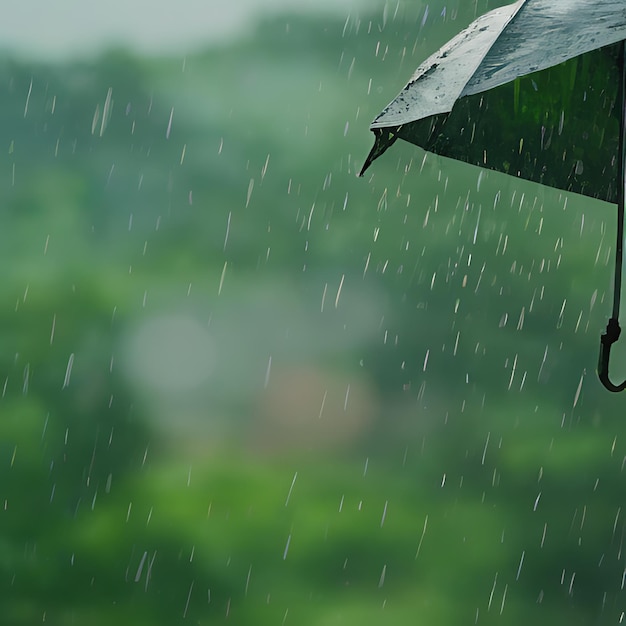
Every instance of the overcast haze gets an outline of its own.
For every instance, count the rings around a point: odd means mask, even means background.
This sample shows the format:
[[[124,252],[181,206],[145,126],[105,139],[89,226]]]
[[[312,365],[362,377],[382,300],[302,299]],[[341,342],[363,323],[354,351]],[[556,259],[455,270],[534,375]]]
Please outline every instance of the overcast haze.
[[[227,39],[244,32],[262,15],[285,12],[333,12],[345,15],[352,11],[373,4],[372,0],[173,0],[107,0],[101,3],[90,0],[20,0],[5,5],[0,24],[0,45],[6,49],[30,56],[63,57],[73,54],[91,54],[104,47],[121,44],[143,52],[184,52],[211,42]]]

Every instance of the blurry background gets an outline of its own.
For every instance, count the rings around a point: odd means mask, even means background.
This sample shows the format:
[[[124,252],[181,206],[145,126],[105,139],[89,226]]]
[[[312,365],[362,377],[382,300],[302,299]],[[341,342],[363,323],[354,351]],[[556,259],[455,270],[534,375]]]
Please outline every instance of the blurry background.
[[[54,3],[29,1],[6,9],[0,28],[4,49],[0,62],[0,252],[2,276],[0,283],[0,624],[291,624],[316,626],[394,624],[616,624],[623,620],[625,397],[607,394],[594,377],[599,337],[609,313],[615,207],[437,158],[409,145],[396,145],[361,179],[355,178],[371,145],[370,120],[397,94],[420,62],[473,19],[503,2],[284,2]],[[624,378],[626,351],[616,344],[614,378]]]

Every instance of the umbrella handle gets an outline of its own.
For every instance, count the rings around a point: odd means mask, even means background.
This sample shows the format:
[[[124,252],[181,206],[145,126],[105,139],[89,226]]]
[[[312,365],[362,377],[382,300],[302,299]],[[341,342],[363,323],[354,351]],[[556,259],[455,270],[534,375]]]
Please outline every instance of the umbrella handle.
[[[619,338],[621,331],[618,320],[612,317],[607,324],[606,333],[601,335],[601,341],[598,365],[598,375],[600,380],[606,389],[612,392],[620,392],[626,389],[626,380],[620,385],[613,384],[609,378],[609,364],[610,352],[612,344],[616,342]]]

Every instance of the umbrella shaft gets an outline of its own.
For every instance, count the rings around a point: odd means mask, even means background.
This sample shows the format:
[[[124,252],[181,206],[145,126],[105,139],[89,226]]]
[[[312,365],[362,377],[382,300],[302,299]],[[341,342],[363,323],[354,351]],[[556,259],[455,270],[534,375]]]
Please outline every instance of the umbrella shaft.
[[[620,81],[616,106],[621,106],[620,131],[619,137],[618,160],[617,221],[617,230],[615,264],[614,289],[613,318],[617,320],[619,316],[622,276],[623,245],[624,233],[624,210],[626,175],[625,176],[626,160],[625,154],[626,146],[626,73],[625,44],[622,40],[620,54]]]

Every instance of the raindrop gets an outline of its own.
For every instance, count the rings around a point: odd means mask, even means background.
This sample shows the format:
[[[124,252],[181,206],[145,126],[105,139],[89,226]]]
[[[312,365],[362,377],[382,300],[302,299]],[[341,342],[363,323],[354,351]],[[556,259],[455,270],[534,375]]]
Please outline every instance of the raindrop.
[[[503,593],[501,605],[500,610],[500,614],[502,614],[503,613],[506,597],[507,592],[508,588],[508,584],[505,584],[504,592]]]
[[[67,365],[63,384],[62,389],[68,388],[70,381],[74,360],[74,353],[71,353],[69,357]]]
[[[417,559],[421,550],[424,538],[427,528],[428,519],[428,515],[426,515],[424,523],[423,528],[418,545],[415,556],[415,559]]]
[[[186,618],[190,601],[195,581],[192,581],[190,585],[190,586],[185,606],[183,613],[183,618]]]
[[[386,563],[383,567],[379,580],[378,587],[381,588],[384,584],[386,574],[386,570],[387,566]]]
[[[144,552],[139,564],[134,580],[134,582],[138,582],[140,580],[144,565],[145,561],[147,557],[147,552]]]
[[[318,419],[321,419],[324,409],[327,397],[327,391],[325,391],[323,395],[322,399],[318,416]]]
[[[525,311],[525,307],[522,307],[519,318],[517,326],[517,330],[519,331],[523,329]]]
[[[488,603],[487,611],[490,611],[497,583],[498,573],[499,572],[496,572],[494,578],[493,584],[490,593]]]
[[[108,89],[103,108],[102,117],[99,134],[101,138],[103,135],[109,120],[112,107],[112,89],[110,86]]]
[[[573,595],[573,586],[576,574],[574,571],[571,576],[570,583],[568,589],[568,593],[570,596]]]
[[[563,318],[564,312],[566,305],[567,300],[565,299],[564,299],[560,310],[559,317],[557,323],[557,329],[561,328],[563,324]]]
[[[264,164],[261,170],[261,180],[263,180],[266,174],[268,167],[270,158],[270,154],[268,153]]]
[[[27,116],[30,99],[32,92],[33,83],[33,79],[31,78],[27,95],[25,103],[24,112],[23,114],[24,118]]]
[[[508,390],[512,389],[511,388],[512,384],[515,374],[517,363],[518,356],[516,353],[515,355],[512,367],[510,381],[509,379]]]
[[[232,211],[229,211],[227,219],[227,223],[225,236],[224,240],[223,249],[225,252],[226,248],[230,230],[231,220]]]
[[[248,570],[244,592],[244,596],[247,598],[250,581],[252,569],[252,565],[250,565]]]
[[[346,32],[348,28],[348,26],[350,22],[351,16],[349,15],[347,15],[346,20],[343,27],[342,33],[342,37],[343,39],[346,35]]]
[[[246,200],[245,207],[247,208],[249,205],[250,199],[254,188],[254,184],[255,184],[254,178],[251,178],[248,185]]]
[[[315,202],[313,202],[308,216],[307,223],[307,230],[310,230],[311,226],[311,222],[315,207]]]
[[[525,555],[525,551],[522,551],[520,560],[516,576],[516,580],[519,580],[520,575],[524,560]]]
[[[387,512],[388,502],[386,499],[384,506],[380,524],[381,529],[382,528],[384,524]]]
[[[223,285],[225,277],[227,266],[227,260],[224,264],[221,275],[219,283],[218,291],[218,295],[221,295]]]
[[[288,536],[284,550],[283,555],[283,560],[286,560],[288,553],[289,548],[291,539],[291,532]]]
[[[297,474],[298,476],[297,470],[294,474],[286,499],[285,503],[285,507],[287,507],[289,503],[294,486],[297,479]],[[343,498],[342,501],[343,503]]]
[[[573,406],[572,408],[575,408],[578,402],[582,388],[583,383],[586,370],[583,370],[582,374],[581,375],[579,383],[574,397]]]
[[[481,463],[484,467],[486,455],[489,443],[490,437],[490,432],[488,432],[485,443],[482,456]]]
[[[338,304],[345,278],[345,274],[342,274],[338,288],[336,296],[334,305],[336,310],[338,308]]]
[[[167,127],[166,132],[166,139],[169,139],[170,137],[171,130],[174,112],[174,107],[172,107],[170,113]]]

